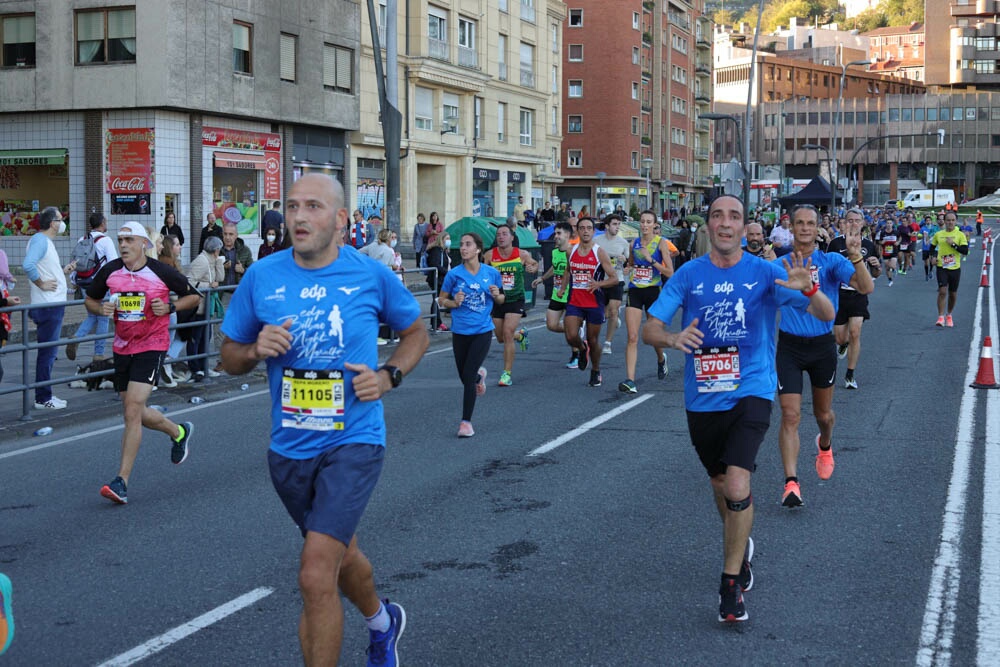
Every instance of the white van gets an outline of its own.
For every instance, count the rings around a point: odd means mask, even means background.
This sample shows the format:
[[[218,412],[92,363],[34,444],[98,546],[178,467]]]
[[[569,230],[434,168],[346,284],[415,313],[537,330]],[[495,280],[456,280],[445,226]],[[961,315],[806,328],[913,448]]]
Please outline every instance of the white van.
[[[931,207],[936,208],[955,203],[955,193],[950,189],[943,188],[934,190],[928,189],[923,189],[910,191],[903,200],[903,207],[924,208]]]

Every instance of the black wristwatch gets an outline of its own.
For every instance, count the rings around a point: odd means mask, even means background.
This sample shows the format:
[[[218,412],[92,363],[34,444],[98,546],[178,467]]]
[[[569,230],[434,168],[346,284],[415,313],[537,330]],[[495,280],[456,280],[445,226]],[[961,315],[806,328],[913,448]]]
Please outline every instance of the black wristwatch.
[[[172,314],[176,312],[176,306],[174,302],[170,302],[169,305],[169,313]]]
[[[403,373],[398,367],[386,364],[378,369],[379,372],[384,370],[388,373],[392,387],[395,388],[401,384],[403,377]]]

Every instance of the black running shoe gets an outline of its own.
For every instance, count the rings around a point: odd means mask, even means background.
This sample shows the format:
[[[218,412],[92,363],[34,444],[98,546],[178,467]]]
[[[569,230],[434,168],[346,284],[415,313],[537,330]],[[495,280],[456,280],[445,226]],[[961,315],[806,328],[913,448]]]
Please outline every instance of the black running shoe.
[[[748,540],[744,558],[739,577],[739,584],[742,591],[745,592],[752,590],[754,583],[754,578],[751,563],[754,552],[754,542],[751,536]]]
[[[592,370],[590,375],[590,379],[587,386],[594,387],[600,387],[602,384],[602,374],[598,371]]]
[[[745,621],[749,618],[743,598],[742,592],[736,578],[724,575],[719,591],[719,622],[732,623]]]
[[[127,492],[126,483],[119,475],[100,490],[100,494],[104,497],[118,504],[127,504]]]
[[[179,439],[174,441],[171,450],[171,461],[175,464],[180,464],[187,458],[189,450],[188,447],[193,431],[193,424],[190,422],[184,422],[179,426],[183,433]]]
[[[658,361],[657,368],[657,376],[659,380],[664,380],[666,377],[668,372],[666,358],[664,357],[662,361]]]
[[[578,365],[579,370],[583,371],[587,369],[589,362],[589,347],[587,341],[584,340],[582,346],[579,350]]]

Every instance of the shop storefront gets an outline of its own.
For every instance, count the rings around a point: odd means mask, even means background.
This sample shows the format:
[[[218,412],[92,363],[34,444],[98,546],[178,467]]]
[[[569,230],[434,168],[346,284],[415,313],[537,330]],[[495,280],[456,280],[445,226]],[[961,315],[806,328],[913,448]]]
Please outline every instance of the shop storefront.
[[[475,168],[473,172],[472,189],[472,216],[494,217],[496,189],[500,176],[500,170]]]
[[[520,197],[524,196],[524,190],[526,186],[526,173],[518,171],[507,171],[507,206],[508,216],[512,215]],[[531,206],[529,198],[525,198],[525,206]]]
[[[58,206],[69,226],[70,189],[68,149],[63,148],[48,149],[18,150],[0,150],[0,226],[0,235],[5,236],[31,235],[38,231],[38,213],[46,206]]]
[[[345,148],[345,133],[341,131],[301,126],[295,126],[293,130],[293,141],[292,156],[293,172],[292,177],[293,181],[308,173],[321,173],[344,183]]]
[[[280,134],[248,131],[205,126],[202,133],[203,150],[211,160],[211,183],[212,209],[218,220],[236,224],[240,235],[259,235],[260,220],[270,201],[281,200],[281,139]]]

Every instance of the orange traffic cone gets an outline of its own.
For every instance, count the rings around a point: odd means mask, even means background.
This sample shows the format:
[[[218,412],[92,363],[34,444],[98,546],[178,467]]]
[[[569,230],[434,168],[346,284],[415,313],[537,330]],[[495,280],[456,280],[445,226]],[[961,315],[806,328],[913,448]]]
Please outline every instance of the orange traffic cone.
[[[981,277],[980,287],[990,287],[989,280],[988,272],[988,268],[984,265],[983,270]]]
[[[984,266],[990,266],[991,264],[991,252],[989,248],[987,247],[986,249]]]
[[[984,341],[979,367],[975,381],[970,386],[974,388],[978,388],[993,389],[1000,388],[996,381],[992,351],[992,342],[990,337],[986,337]]]

